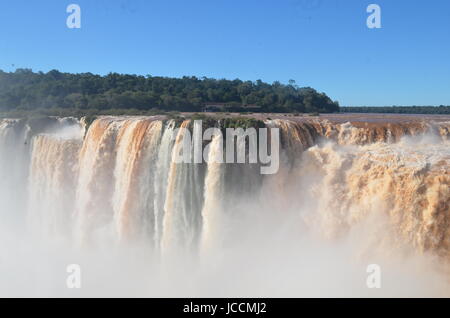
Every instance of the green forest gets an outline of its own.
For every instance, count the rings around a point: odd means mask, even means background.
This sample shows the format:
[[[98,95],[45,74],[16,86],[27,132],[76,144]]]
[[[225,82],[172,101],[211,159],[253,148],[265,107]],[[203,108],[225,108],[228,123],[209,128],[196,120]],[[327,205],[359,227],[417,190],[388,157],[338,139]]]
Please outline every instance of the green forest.
[[[0,70],[0,114],[20,116],[34,113],[42,115],[73,116],[104,114],[120,115],[149,114],[160,112],[202,112],[208,104],[219,105],[222,111],[245,112],[267,112],[324,113],[339,112],[339,104],[328,97],[325,93],[321,93],[310,87],[298,87],[292,79],[287,85],[277,82],[270,84],[258,80],[254,82],[250,81],[189,77],[175,78],[132,75],[112,73],[102,76],[89,73],[72,74],[53,70],[46,73],[33,71],[29,69],[18,69],[14,72],[5,72]]]

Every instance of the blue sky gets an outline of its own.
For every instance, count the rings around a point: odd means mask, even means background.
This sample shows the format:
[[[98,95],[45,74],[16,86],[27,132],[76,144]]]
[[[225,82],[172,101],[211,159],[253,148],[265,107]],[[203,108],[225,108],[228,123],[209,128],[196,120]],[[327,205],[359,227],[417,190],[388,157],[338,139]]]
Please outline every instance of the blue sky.
[[[450,105],[450,0],[444,0],[257,0],[0,0],[0,69],[10,71],[16,68],[31,68],[36,71],[56,69],[67,72],[90,72],[100,74],[112,72],[179,77],[185,75],[205,76],[219,78],[286,82],[293,78],[299,86],[310,86],[325,92],[343,105]],[[80,5],[82,12],[82,29],[68,29],[66,7],[72,3]],[[382,29],[368,29],[366,7],[372,3],[380,5],[382,12]]]

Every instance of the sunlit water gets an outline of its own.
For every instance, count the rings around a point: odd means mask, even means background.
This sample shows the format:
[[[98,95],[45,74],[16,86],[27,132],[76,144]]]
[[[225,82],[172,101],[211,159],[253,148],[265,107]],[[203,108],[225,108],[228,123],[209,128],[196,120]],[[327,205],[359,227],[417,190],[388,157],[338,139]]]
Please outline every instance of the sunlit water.
[[[450,296],[450,165],[449,122],[392,123],[388,125],[374,124],[364,126],[313,119],[301,122],[285,119],[267,120],[266,125],[280,128],[282,145],[280,169],[275,175],[261,175],[256,164],[177,164],[172,160],[182,143],[175,127],[190,127],[190,120],[182,123],[150,117],[105,117],[96,120],[85,132],[85,122],[72,119],[48,119],[32,125],[20,120],[1,120],[0,126],[0,296],[57,296],[68,297],[91,296],[207,296],[293,296]],[[381,265],[382,289],[369,289],[366,284],[368,264]],[[67,289],[68,264],[80,264],[82,285],[80,289]],[[209,156],[216,156],[222,145],[214,138],[209,146]]]

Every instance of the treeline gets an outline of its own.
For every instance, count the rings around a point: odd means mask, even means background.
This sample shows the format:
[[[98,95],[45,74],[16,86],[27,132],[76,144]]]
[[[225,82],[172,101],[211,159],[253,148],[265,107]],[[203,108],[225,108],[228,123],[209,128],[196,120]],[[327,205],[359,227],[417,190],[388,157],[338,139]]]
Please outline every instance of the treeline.
[[[445,106],[392,106],[374,107],[376,106],[368,107],[340,107],[340,111],[344,113],[384,113],[407,114],[450,114],[450,106]]]
[[[339,112],[339,103],[333,101],[324,93],[320,93],[309,87],[300,88],[291,80],[288,85],[277,82],[270,84],[257,80],[256,82],[248,81],[190,77],[176,78],[130,75],[113,73],[103,76],[86,73],[78,74],[64,73],[54,70],[47,73],[37,72],[27,69],[19,69],[14,72],[4,72],[0,70],[0,112],[18,113],[32,111],[38,111],[42,113],[69,112],[109,113],[119,110],[129,113],[143,113],[155,111],[201,112],[208,103],[220,103],[235,109],[249,109],[253,112]]]

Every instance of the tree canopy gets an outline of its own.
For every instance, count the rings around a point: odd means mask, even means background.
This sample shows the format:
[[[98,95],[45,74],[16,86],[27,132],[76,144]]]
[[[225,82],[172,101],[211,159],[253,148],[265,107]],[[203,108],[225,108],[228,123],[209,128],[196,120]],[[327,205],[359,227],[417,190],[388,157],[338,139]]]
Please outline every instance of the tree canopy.
[[[320,93],[309,87],[298,87],[292,79],[287,85],[277,82],[270,84],[258,80],[254,82],[250,81],[189,77],[176,78],[133,75],[112,73],[102,76],[89,73],[74,74],[61,72],[53,70],[46,73],[33,71],[28,69],[18,69],[14,72],[5,72],[0,70],[0,112],[23,111],[32,111],[38,109],[75,109],[79,111],[100,111],[119,109],[143,111],[148,110],[200,112],[207,103],[219,103],[232,106],[236,109],[245,111],[247,105],[253,105],[252,111],[271,112],[339,112],[339,103],[333,101],[324,93]]]

